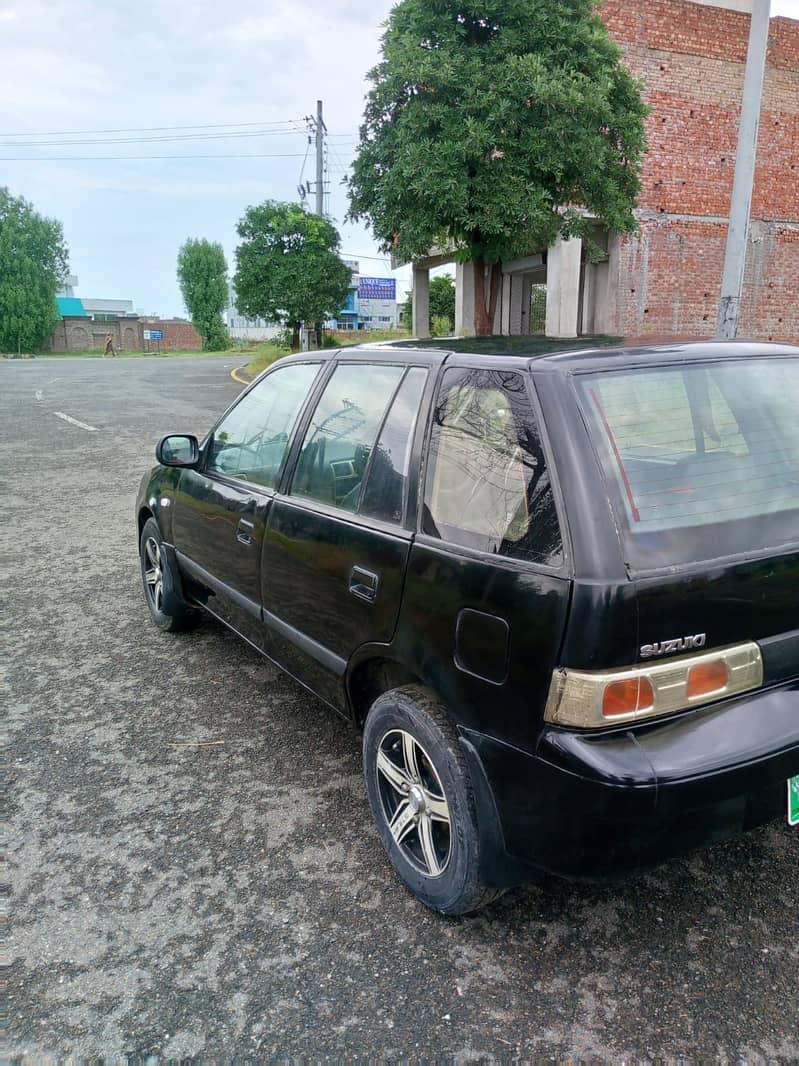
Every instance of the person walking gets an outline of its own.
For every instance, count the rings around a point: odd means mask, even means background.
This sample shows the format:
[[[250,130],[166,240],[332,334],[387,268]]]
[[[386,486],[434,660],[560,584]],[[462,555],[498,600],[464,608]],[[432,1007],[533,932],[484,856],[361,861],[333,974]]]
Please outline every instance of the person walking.
[[[103,358],[110,354],[112,357],[116,357],[116,351],[114,345],[112,333],[108,333],[106,337]]]

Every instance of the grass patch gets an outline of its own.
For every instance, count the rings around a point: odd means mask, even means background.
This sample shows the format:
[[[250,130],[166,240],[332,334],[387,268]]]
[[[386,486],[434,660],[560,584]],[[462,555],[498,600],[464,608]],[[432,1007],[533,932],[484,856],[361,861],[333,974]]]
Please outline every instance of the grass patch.
[[[282,347],[270,342],[263,343],[250,347],[245,350],[239,350],[234,353],[238,355],[250,354],[251,358],[247,365],[242,368],[245,373],[254,377],[278,360],[291,353],[290,348]]]

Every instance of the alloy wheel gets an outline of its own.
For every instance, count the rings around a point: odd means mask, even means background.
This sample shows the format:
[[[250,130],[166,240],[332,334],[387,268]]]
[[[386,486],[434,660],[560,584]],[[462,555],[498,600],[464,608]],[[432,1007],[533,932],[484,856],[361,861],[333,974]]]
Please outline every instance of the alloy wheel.
[[[420,743],[406,730],[394,729],[385,734],[379,745],[376,760],[378,786],[384,815],[395,843],[408,861],[428,877],[439,877],[447,869],[452,849],[452,828],[450,810],[442,784],[431,759]]]
[[[145,543],[145,563],[144,578],[149,599],[156,612],[162,612],[163,592],[163,577],[161,553],[160,546],[154,537],[150,536]]]

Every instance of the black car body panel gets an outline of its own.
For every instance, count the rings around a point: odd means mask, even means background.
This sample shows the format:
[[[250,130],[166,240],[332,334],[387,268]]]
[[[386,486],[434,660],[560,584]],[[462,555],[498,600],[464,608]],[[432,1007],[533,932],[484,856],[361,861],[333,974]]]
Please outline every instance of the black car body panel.
[[[422,683],[446,704],[460,734],[478,805],[484,878],[488,884],[507,885],[538,869],[568,876],[607,876],[647,865],[784,815],[786,780],[799,774],[799,524],[793,541],[771,550],[723,554],[703,562],[637,570],[627,557],[613,494],[576,396],[575,380],[586,372],[702,365],[769,355],[799,361],[799,350],[782,346],[704,343],[539,356],[478,356],[386,347],[313,357],[324,365],[289,435],[280,477],[268,488],[210,472],[204,467],[214,432],[204,441],[197,470],[156,469],[142,481],[137,506],[138,521],[153,513],[187,596],[202,604],[334,708],[359,724],[364,718],[363,693],[380,694],[379,677]],[[563,550],[557,565],[487,553],[422,531],[434,398],[449,367],[527,376],[557,507]],[[406,490],[402,521],[383,522],[290,491],[312,410],[338,365],[426,367],[428,379],[408,446]],[[646,648],[662,648],[696,634],[707,651],[754,641],[763,659],[761,688],[662,718],[592,730],[551,725],[544,716],[556,671],[609,671],[640,666]],[[298,355],[277,366],[309,361]],[[362,683],[374,664],[372,683]]]

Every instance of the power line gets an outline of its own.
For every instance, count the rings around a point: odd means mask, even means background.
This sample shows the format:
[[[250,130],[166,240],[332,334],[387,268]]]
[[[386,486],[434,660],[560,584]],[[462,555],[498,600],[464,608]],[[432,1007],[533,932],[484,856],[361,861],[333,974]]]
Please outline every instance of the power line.
[[[171,136],[66,140],[54,141],[0,141],[0,147],[9,148],[28,148],[55,147],[82,145],[101,145],[170,142],[202,141],[277,136],[281,137],[294,136],[302,130],[261,130],[253,132],[245,131],[205,134],[183,134]]]
[[[231,123],[204,124],[181,126],[141,127],[95,130],[48,131],[37,133],[19,131],[0,133],[0,137],[10,137],[23,136],[32,137],[100,135],[106,134],[162,132],[180,130],[215,129],[230,129],[248,126],[268,126],[266,127],[300,125],[302,120],[298,119],[290,119],[273,122],[253,122]]]
[[[46,162],[81,161],[167,160],[185,160],[208,159],[226,160],[233,159],[295,158],[302,158],[302,153],[268,153],[246,154],[226,154],[218,153],[203,155],[145,155],[103,156],[99,155],[85,156],[48,156],[0,157],[0,162],[31,162],[35,163]]]

